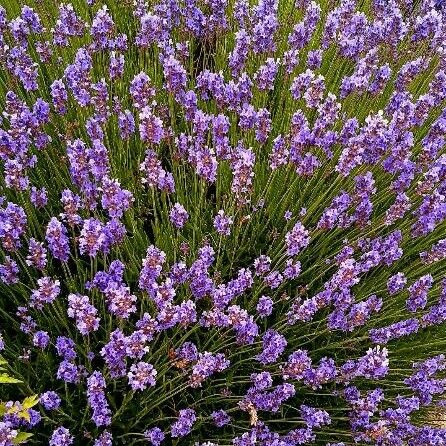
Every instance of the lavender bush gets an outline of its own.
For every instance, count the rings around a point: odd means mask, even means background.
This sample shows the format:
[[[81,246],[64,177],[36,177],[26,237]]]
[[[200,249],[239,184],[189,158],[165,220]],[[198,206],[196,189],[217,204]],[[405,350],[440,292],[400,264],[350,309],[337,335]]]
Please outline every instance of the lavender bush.
[[[1,349],[10,373],[21,383],[1,385],[0,446],[25,442],[53,446],[86,445],[121,445],[280,446],[315,445],[445,446],[446,430],[434,422],[446,390],[446,277],[446,9],[442,0],[187,0],[133,1],[78,0],[61,4],[48,0],[4,0],[0,9],[0,167],[0,311]]]

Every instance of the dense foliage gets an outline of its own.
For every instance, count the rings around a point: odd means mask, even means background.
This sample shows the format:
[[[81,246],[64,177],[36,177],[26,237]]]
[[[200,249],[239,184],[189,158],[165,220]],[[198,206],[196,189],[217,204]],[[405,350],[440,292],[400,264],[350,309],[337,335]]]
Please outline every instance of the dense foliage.
[[[446,9],[439,0],[166,0],[152,1],[78,0],[59,4],[52,0],[3,0],[0,12],[0,346],[8,372],[20,382],[0,386],[0,446],[23,442],[54,446],[85,445],[162,445],[275,446],[320,445],[445,446],[446,430],[436,423],[445,392],[446,252]]]

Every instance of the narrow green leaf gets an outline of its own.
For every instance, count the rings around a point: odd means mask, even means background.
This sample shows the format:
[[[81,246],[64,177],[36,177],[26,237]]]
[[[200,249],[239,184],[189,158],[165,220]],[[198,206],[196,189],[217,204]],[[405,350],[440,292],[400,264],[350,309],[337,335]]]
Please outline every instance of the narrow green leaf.
[[[33,434],[25,432],[19,432],[16,437],[12,440],[13,444],[20,444],[25,442],[30,438],[34,435]]]
[[[0,384],[18,383],[19,383],[23,382],[10,376],[4,373],[3,373],[1,374],[0,375]]]
[[[37,395],[32,395],[32,396],[25,398],[22,404],[22,406],[26,409],[28,409],[34,407],[39,401],[39,396]]]

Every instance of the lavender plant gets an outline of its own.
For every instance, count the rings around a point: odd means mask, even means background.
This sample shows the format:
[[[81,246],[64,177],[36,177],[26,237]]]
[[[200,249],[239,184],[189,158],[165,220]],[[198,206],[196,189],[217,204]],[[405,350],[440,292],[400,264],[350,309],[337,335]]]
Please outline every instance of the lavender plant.
[[[445,386],[446,258],[446,9],[442,0],[177,0],[137,1],[78,0],[58,4],[50,0],[4,1],[0,7],[0,168],[0,330],[5,341],[4,356],[18,385],[0,387],[0,400],[26,414],[1,412],[0,446],[26,441],[53,446],[87,444],[97,446],[119,445],[280,446],[315,445],[442,446],[446,443],[446,428],[435,424],[435,415],[444,405]],[[29,395],[38,394],[39,404],[32,409],[18,403]]]

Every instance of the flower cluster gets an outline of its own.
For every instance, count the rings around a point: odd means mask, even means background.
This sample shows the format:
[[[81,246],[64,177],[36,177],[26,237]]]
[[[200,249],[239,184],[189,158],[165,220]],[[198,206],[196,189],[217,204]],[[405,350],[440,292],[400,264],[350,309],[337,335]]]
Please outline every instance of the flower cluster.
[[[48,0],[18,6],[13,0],[4,0],[0,8],[0,271],[0,349],[9,369],[23,381],[19,388],[1,387],[0,445],[10,446],[31,439],[52,446],[134,444],[192,444],[198,446],[282,446],[313,445],[440,446],[446,444],[446,429],[433,423],[444,406],[446,370],[444,324],[446,320],[446,108],[446,3],[439,0],[171,0],[108,2],[97,0],[56,4]],[[32,389],[39,396],[35,409],[19,392]]]
[[[87,389],[88,401],[93,413],[92,415],[92,419],[96,426],[108,426],[111,422],[111,412],[108,406],[104,390],[106,386],[104,378],[100,372],[96,371],[87,379]]]

